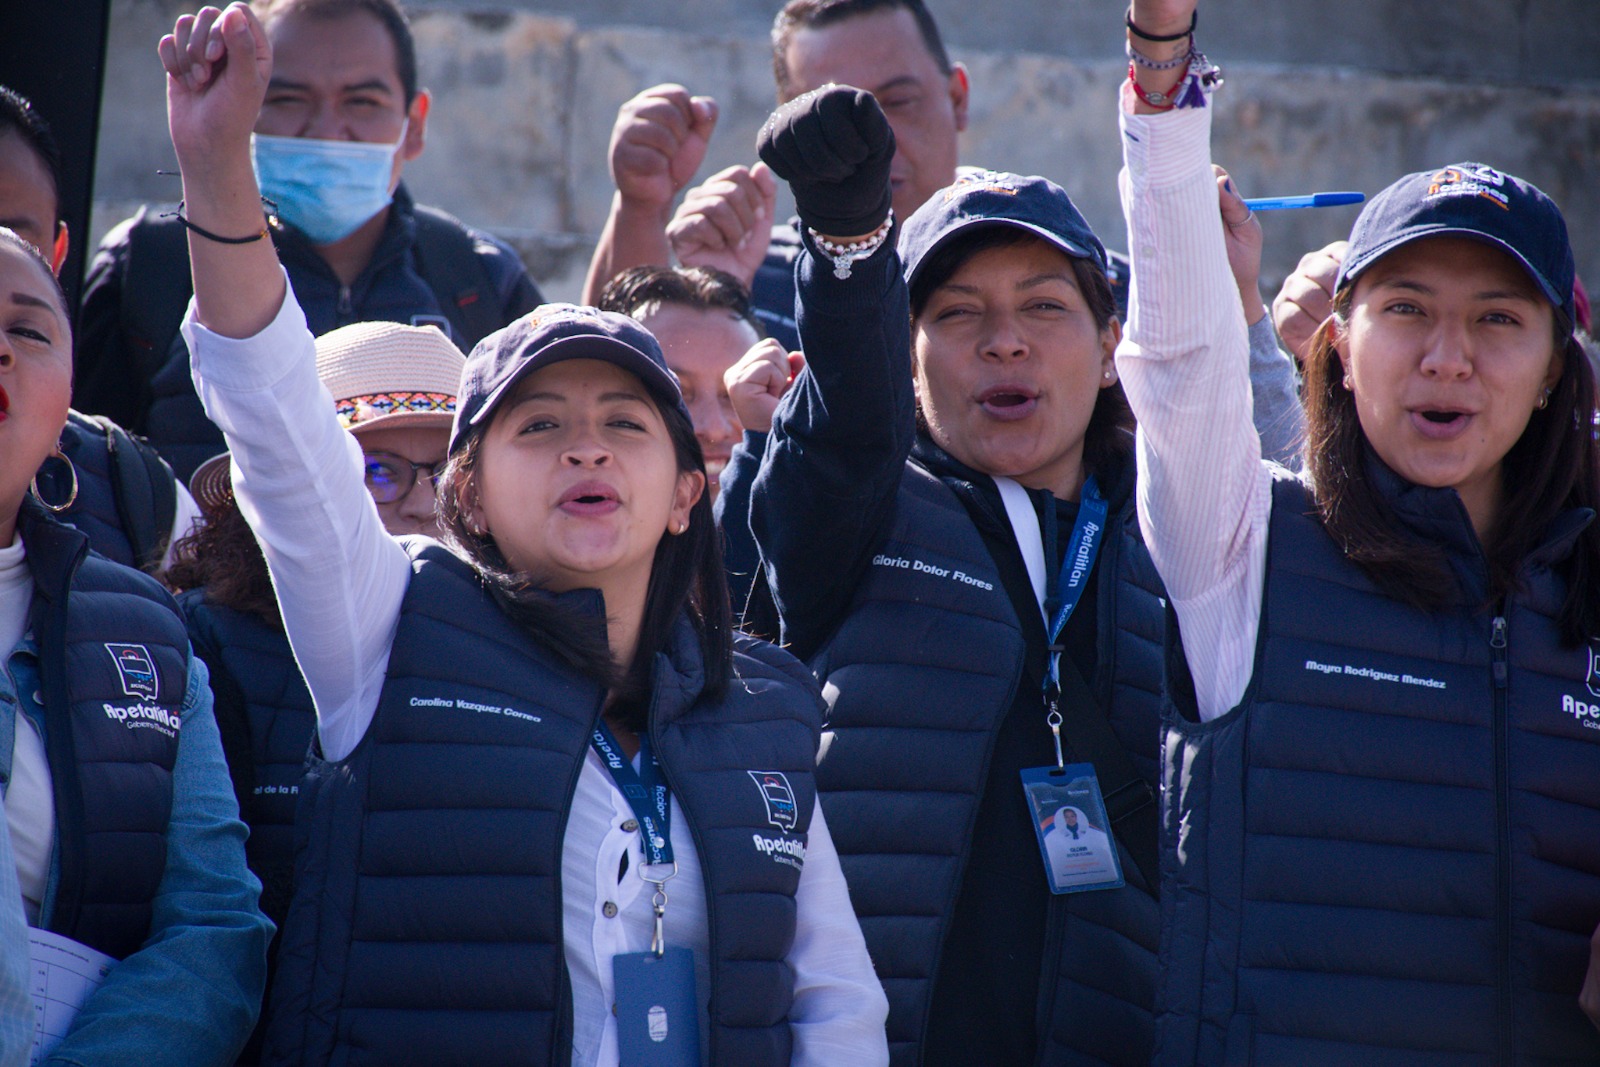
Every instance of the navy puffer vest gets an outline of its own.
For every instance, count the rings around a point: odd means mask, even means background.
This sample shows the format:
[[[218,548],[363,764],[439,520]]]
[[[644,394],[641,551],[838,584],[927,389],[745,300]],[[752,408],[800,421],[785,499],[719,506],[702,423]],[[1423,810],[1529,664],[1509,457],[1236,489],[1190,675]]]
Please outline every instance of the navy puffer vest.
[[[1026,642],[999,573],[971,519],[953,491],[920,465],[907,463],[890,529],[842,625],[810,664],[823,683],[834,737],[818,773],[828,820],[870,952],[890,1003],[888,1030],[893,1064],[905,1067],[919,1062],[938,963],[967,860],[968,844],[988,774],[993,741],[1023,679]],[[1154,897],[1134,886],[1052,898],[1039,1009],[1040,1064],[1146,1063],[1151,1046],[1160,916]],[[1154,783],[1159,732],[1160,653],[1164,625],[1159,580],[1143,547],[1131,503],[1113,514],[1099,564],[1100,666],[1090,683],[1136,766]]]
[[[170,596],[152,578],[89,553],[86,535],[48,517],[30,501],[21,512],[20,527],[36,589],[29,622],[40,652],[41,693],[46,716],[46,751],[52,777],[59,856],[59,877],[50,912],[51,929],[120,959],[137,950],[149,934],[152,903],[166,868],[166,836],[172,805],[172,776],[181,730],[180,715],[188,685],[188,643],[181,618]]]
[[[356,750],[341,763],[310,760],[297,827],[297,886],[280,953],[267,1063],[359,1065],[563,1064],[571,1057],[571,1008],[562,935],[561,859],[566,818],[604,694],[528,640],[495,605],[468,566],[440,546],[413,541],[415,561],[375,718]],[[793,975],[785,960],[794,938],[797,870],[756,849],[753,833],[805,843],[816,793],[812,773],[821,720],[821,700],[801,664],[771,646],[742,642],[734,657],[737,676],[720,702],[703,699],[699,644],[685,619],[655,669],[651,737],[703,864],[711,949],[709,1003],[711,1063],[777,1067],[790,1061]],[[793,789],[798,818],[790,831],[771,826],[766,798],[750,771],[780,771]]]
[[[1568,514],[1526,563],[1522,586],[1501,608],[1479,610],[1488,590],[1484,564],[1465,511],[1454,491],[1411,488],[1373,462],[1371,475],[1405,525],[1445,547],[1462,586],[1461,608],[1424,613],[1383,594],[1336,549],[1301,483],[1283,479],[1274,486],[1261,636],[1253,680],[1240,707],[1205,725],[1168,711],[1163,839],[1164,978],[1157,1063],[1165,1065],[1554,1065],[1600,1062],[1600,1035],[1576,1003],[1600,911],[1600,681],[1595,646],[1563,648],[1555,621],[1567,590],[1552,566],[1568,554],[1589,513]]]
[[[214,698],[214,710],[242,818],[251,831],[246,846],[248,865],[263,883],[261,909],[280,926],[287,909],[293,873],[293,828],[300,783],[316,720],[314,705],[284,633],[256,617],[207,600],[204,588],[180,594],[178,602],[185,615],[194,651],[208,666]]]

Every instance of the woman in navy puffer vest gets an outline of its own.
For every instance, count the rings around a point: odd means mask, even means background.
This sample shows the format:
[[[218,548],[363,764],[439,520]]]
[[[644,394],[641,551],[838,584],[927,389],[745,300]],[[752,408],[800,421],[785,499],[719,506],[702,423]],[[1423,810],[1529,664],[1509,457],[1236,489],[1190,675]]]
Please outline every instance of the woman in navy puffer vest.
[[[1242,380],[1244,333],[1236,327],[1216,198],[1223,185],[1224,224],[1240,225],[1249,211],[1208,159],[1209,114],[1203,85],[1173,89],[1178,70],[1139,69],[1141,90],[1177,96],[1177,108],[1124,89],[1125,200],[1138,285],[1118,363],[1140,423],[1141,519],[1182,628],[1163,749],[1163,961],[1157,1064],[1595,1063],[1600,1035],[1578,1002],[1600,915],[1600,542],[1593,372],[1573,336],[1573,260],[1560,210],[1532,185],[1481,163],[1460,163],[1406,176],[1378,195],[1355,222],[1329,317],[1306,358],[1307,479],[1277,477],[1257,460]],[[1194,3],[1135,0],[1129,45],[1158,64],[1187,48]]]
[[[612,1065],[670,1048],[677,1062],[751,1065],[884,1063],[884,1003],[852,915],[812,782],[821,700],[800,665],[775,647],[733,639],[702,457],[680,393],[653,338],[630,318],[550,304],[482,341],[464,370],[439,498],[445,543],[388,535],[362,482],[359,446],[339,426],[313,368],[312,342],[269,242],[247,237],[262,224],[248,141],[271,68],[270,48],[252,11],[238,4],[182,18],[162,44],[172,136],[184,177],[196,298],[184,328],[202,401],[231,444],[236,496],[262,542],[295,654],[318,707],[317,738],[297,812],[296,894],[286,921],[265,1058],[267,1063]]]

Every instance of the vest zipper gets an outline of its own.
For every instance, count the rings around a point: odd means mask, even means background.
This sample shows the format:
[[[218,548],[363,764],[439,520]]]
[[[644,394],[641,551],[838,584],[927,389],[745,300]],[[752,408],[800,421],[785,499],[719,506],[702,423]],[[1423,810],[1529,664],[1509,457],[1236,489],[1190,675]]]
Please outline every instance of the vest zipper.
[[[1496,993],[1498,1014],[1496,1062],[1506,1067],[1513,1063],[1512,1034],[1513,1016],[1510,984],[1511,954],[1510,937],[1510,839],[1508,805],[1508,726],[1507,693],[1508,679],[1507,624],[1504,614],[1493,617],[1490,643],[1494,703],[1493,714],[1497,832],[1496,911],[1495,915],[1497,955]]]
[[[337,313],[342,317],[350,315],[353,309],[352,293],[350,286],[341,284],[338,295],[336,307]]]

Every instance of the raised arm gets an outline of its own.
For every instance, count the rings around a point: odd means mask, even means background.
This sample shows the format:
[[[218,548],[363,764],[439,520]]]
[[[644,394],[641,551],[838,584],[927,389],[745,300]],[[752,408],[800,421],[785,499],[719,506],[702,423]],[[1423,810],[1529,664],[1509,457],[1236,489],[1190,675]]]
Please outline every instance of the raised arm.
[[[871,254],[839,269],[808,233],[797,271],[799,328],[807,364],[778,406],[751,501],[751,526],[768,566],[767,577],[783,622],[783,636],[802,658],[810,655],[838,622],[887,527],[914,434],[908,300],[898,261],[887,233]],[[893,132],[870,93],[836,86],[797,98],[776,111],[761,133],[760,155],[778,176],[791,184],[803,227],[837,246],[859,245],[889,218],[889,167],[894,151]]]
[[[1116,357],[1120,376],[1138,419],[1139,508],[1142,530],[1177,610],[1203,719],[1218,716],[1236,703],[1249,679],[1259,617],[1270,484],[1252,419],[1247,332],[1237,284],[1229,269],[1217,180],[1209,158],[1210,106],[1181,107],[1162,112],[1124,86],[1122,123],[1125,164],[1121,188],[1135,270],[1129,323]],[[1195,0],[1146,0],[1133,4],[1132,22],[1151,37],[1180,33],[1191,24]],[[1134,37],[1133,48],[1159,63],[1188,48],[1187,39],[1165,45]],[[1140,86],[1148,93],[1174,91],[1177,73],[1139,69]]]
[[[242,511],[262,542],[291,643],[317,706],[322,747],[333,760],[349,754],[370,721],[387,663],[388,648],[410,571],[404,551],[384,530],[364,483],[361,449],[337,423],[331,398],[316,376],[313,341],[264,230],[262,207],[250,162],[249,137],[271,69],[270,45],[254,13],[240,2],[221,12],[213,7],[180,19],[158,49],[168,74],[169,123],[183,178],[195,295],[183,333],[191,351],[196,387],[210,417],[223,430],[232,453],[234,487]]]
[[[608,282],[627,268],[648,265],[671,265],[671,253],[666,234],[675,196],[690,181],[702,163],[717,119],[717,106],[710,97],[692,96],[682,85],[662,84],[645,90],[620,106],[609,146],[609,168],[617,191],[592,258],[583,293],[583,302],[593,305]]]

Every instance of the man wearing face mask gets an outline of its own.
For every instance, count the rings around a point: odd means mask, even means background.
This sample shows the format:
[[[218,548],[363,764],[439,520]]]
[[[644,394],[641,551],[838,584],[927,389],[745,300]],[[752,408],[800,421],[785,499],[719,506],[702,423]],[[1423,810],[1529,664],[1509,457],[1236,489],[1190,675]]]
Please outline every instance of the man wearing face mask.
[[[462,350],[544,302],[513,249],[442,212],[415,204],[400,179],[404,165],[422,153],[431,97],[417,86],[415,49],[409,26],[395,0],[254,0],[273,47],[273,76],[254,131],[253,161],[262,191],[277,213],[266,225],[314,334],[359,321],[379,320],[441,327]],[[205,418],[189,378],[189,354],[177,330],[191,294],[184,222],[164,209],[147,208],[109,233],[91,263],[80,319],[73,403],[146,435],[185,480],[202,461],[225,450],[221,432]],[[217,235],[234,241],[253,235]]]

